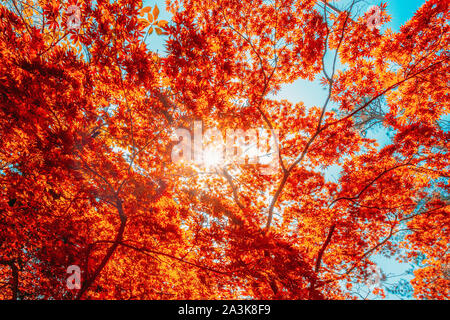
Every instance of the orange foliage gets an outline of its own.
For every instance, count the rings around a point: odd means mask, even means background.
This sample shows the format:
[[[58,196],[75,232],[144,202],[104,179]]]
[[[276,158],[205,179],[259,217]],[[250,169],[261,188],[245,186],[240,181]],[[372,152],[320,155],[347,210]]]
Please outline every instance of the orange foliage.
[[[93,1],[8,0],[0,4],[0,166],[0,299],[224,299],[248,297],[259,299],[352,299],[352,283],[364,283],[373,255],[387,250],[392,257],[406,251],[403,258],[410,262],[421,253],[427,256],[428,265],[414,273],[415,298],[449,299],[449,279],[442,278],[440,264],[449,260],[448,155],[449,130],[442,125],[442,117],[449,114],[448,88],[449,52],[449,1],[428,0],[398,32],[369,30],[363,16],[356,20],[350,10],[325,13],[320,1],[204,0],[168,1],[168,9],[173,15],[171,22],[160,20],[158,6],[143,8],[141,0]],[[172,162],[173,130],[191,127],[194,120],[202,120],[205,127],[216,127],[220,130],[262,128],[278,130],[278,170],[270,175],[262,174],[259,165],[228,164],[207,173],[197,166]],[[283,85],[299,79],[312,80],[322,78],[325,104],[310,108],[274,98]],[[368,125],[376,121],[392,133],[392,138],[383,148],[364,134]],[[80,291],[66,288],[67,266],[76,264],[82,269]],[[81,28],[67,30],[68,5],[77,5],[81,11]],[[151,42],[143,41],[154,31],[152,37],[165,36],[167,53],[162,56],[151,51]],[[337,182],[326,179],[323,171],[337,165],[343,167]],[[344,68],[338,72],[332,62],[336,53]],[[382,115],[368,112],[378,103],[383,103]],[[408,229],[408,237],[394,241],[401,229]],[[390,20],[383,4],[381,22]]]

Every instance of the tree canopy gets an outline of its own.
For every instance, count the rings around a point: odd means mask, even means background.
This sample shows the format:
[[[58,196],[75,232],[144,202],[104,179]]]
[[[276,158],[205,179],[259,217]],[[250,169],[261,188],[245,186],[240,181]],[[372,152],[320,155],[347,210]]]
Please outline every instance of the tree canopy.
[[[369,15],[357,0],[339,6],[316,0],[172,0],[165,2],[171,21],[161,20],[158,5],[144,7],[142,1],[124,0],[105,1],[3,0],[0,4],[0,198],[0,299],[358,299],[355,287],[368,281],[377,254],[418,265],[411,281],[416,299],[449,299],[449,289],[449,125],[449,1],[427,0],[398,32],[369,27]],[[270,149],[274,170],[265,171],[266,164],[231,160],[208,165],[173,161],[173,150],[182,139],[174,132],[181,127],[194,135],[194,121],[200,121],[204,129],[217,128],[225,141],[226,130],[264,129],[277,145]],[[310,107],[277,97],[282,87],[299,79],[322,80],[324,104]],[[81,267],[81,289],[70,290],[66,285],[68,266]],[[391,139],[382,146],[368,133],[376,127],[389,133]],[[163,54],[152,50],[151,34],[165,41]],[[379,4],[382,25],[391,19],[385,4]],[[377,284],[371,293],[382,298],[387,292]],[[326,174],[338,167],[335,180]]]

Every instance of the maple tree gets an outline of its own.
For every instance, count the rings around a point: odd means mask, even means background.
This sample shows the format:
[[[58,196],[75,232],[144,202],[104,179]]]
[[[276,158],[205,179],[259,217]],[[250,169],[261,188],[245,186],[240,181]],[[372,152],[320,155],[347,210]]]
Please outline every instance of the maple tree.
[[[449,262],[448,123],[449,23],[449,1],[428,0],[398,32],[367,28],[367,15],[357,15],[358,1],[351,1],[347,7],[338,10],[326,1],[304,0],[203,0],[167,1],[167,10],[173,15],[170,22],[159,19],[159,6],[143,7],[142,1],[126,0],[107,1],[3,0],[0,6],[0,145],[1,172],[0,231],[0,299],[353,299],[352,287],[367,280],[374,255],[384,253],[409,263],[424,255],[426,264],[415,271],[413,282],[415,299],[449,299],[449,279],[442,276],[441,265]],[[193,120],[202,120],[204,127],[217,127],[222,133],[229,129],[265,128],[278,133],[277,155],[278,169],[270,175],[261,173],[261,165],[223,164],[208,172],[196,165],[174,163],[171,159],[174,144],[173,131],[178,128],[192,129]],[[320,79],[325,92],[323,105],[308,108],[301,102],[295,104],[276,98],[281,87],[298,79]],[[79,291],[66,288],[67,266],[78,265],[82,271]],[[376,124],[391,132],[391,140],[383,146],[365,134]],[[80,28],[67,28],[69,5],[80,7]],[[147,39],[152,34],[164,38],[166,54],[154,53]],[[324,173],[335,165],[341,168],[338,181],[327,179]],[[381,23],[390,21],[385,4],[381,4]],[[384,290],[375,287],[374,294],[385,296]]]

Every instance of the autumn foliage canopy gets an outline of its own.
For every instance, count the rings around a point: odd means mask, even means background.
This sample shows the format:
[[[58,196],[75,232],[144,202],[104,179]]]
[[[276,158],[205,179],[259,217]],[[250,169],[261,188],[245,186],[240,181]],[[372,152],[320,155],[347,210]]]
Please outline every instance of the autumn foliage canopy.
[[[358,1],[351,1],[334,11],[325,0],[175,0],[165,3],[172,19],[161,20],[158,6],[131,0],[99,1],[1,0],[0,11],[0,299],[356,299],[355,287],[366,282],[377,255],[417,265],[411,283],[416,299],[450,299],[449,279],[443,276],[442,267],[450,262],[449,247],[449,89],[449,1],[429,0],[396,32],[389,29],[369,28]],[[261,164],[222,162],[209,167],[172,161],[175,129],[193,130],[193,121],[201,121],[204,129],[214,127],[219,130],[263,128],[277,136],[276,171],[263,174]],[[282,88],[297,80],[320,81],[324,103],[315,107],[278,98]],[[81,289],[70,290],[66,285],[67,266],[76,265],[81,269]],[[68,28],[70,4],[79,7],[80,28]],[[382,25],[391,20],[387,3],[380,4]],[[388,132],[387,142],[380,144],[370,130]],[[386,293],[381,286],[374,286],[371,294],[382,298]],[[156,40],[164,42],[164,53],[151,47]]]

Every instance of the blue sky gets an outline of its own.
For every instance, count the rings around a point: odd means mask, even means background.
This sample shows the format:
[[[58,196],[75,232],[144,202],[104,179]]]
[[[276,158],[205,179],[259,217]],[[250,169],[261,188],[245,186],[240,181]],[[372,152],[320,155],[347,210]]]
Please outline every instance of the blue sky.
[[[300,101],[303,101],[307,107],[322,105],[326,96],[324,89],[319,85],[318,81],[311,82],[303,80],[297,80],[291,84],[283,86],[281,90],[276,96],[277,99],[285,99],[295,104]],[[427,1],[424,0],[392,0],[388,1],[382,1],[387,3],[387,12],[391,17],[391,21],[383,26],[381,31],[390,28],[394,31],[398,31],[401,26],[412,17],[419,7]],[[384,273],[390,275],[402,275],[389,282],[393,283],[397,282],[401,279],[410,280],[413,276],[404,274],[410,267],[410,265],[398,263],[392,258],[387,258],[378,256],[373,259],[379,266]],[[157,51],[161,54],[165,53],[164,44],[164,38],[153,33],[146,41],[152,51]],[[154,6],[156,3],[161,10],[159,18],[170,21],[170,16],[165,9],[165,1],[161,0],[144,0],[144,6]],[[389,139],[383,130],[377,130],[369,133],[369,137],[377,139],[381,145],[388,143]],[[345,8],[350,0],[328,1],[340,9]],[[360,5],[363,10],[365,5],[368,9],[371,5],[378,5],[381,1],[367,0]],[[328,178],[333,179],[337,178],[339,172],[337,167],[327,173]],[[387,294],[387,299],[396,299],[401,298],[391,294]],[[368,298],[374,298],[372,295]],[[364,9],[361,13],[363,15]]]

